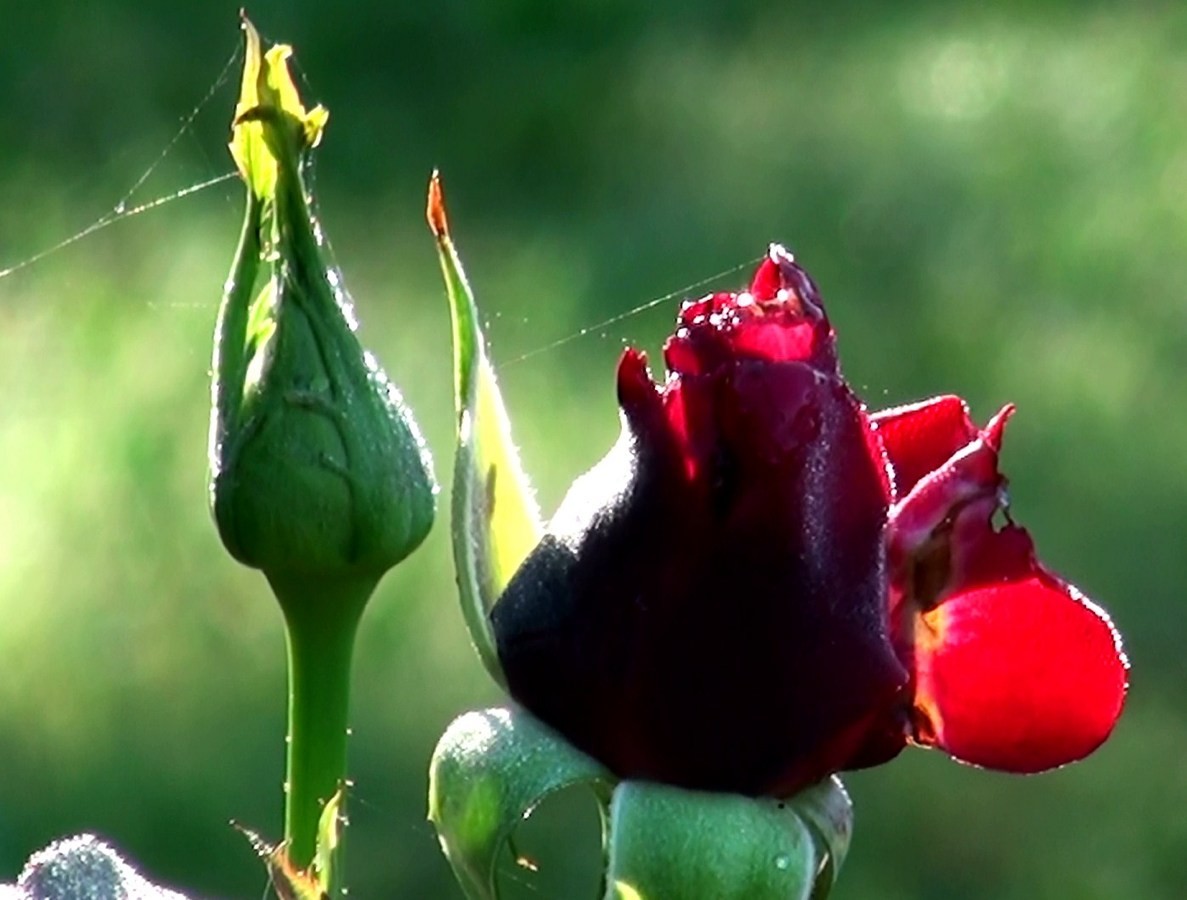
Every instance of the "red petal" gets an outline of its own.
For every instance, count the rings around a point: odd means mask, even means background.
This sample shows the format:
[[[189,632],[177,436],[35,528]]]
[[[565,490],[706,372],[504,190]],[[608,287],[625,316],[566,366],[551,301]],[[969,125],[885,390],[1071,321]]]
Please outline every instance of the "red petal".
[[[778,263],[769,252],[768,255],[758,267],[752,279],[749,291],[754,299],[759,302],[767,302],[775,299],[778,292],[783,286],[783,280]]]
[[[940,747],[962,761],[1012,772],[1031,773],[1059,766],[1087,756],[1107,738],[1120,714],[1127,687],[1127,665],[1119,637],[1107,615],[1078,592],[1036,565],[1031,575],[1019,580],[985,585],[954,595],[918,618],[915,637],[917,742]],[[1020,529],[1011,529],[1006,556],[1015,564]]]
[[[906,588],[905,580],[928,543],[934,542],[942,531],[949,531],[943,542],[949,544],[948,552],[953,564],[940,582],[931,585],[937,592],[946,585],[956,588],[970,586],[961,570],[966,568],[971,554],[990,552],[989,577],[1005,578],[1005,573],[994,573],[1002,548],[989,524],[996,509],[1005,507],[1004,478],[998,469],[999,455],[1005,425],[1015,410],[1011,404],[1000,410],[982,431],[950,457],[918,480],[905,495],[900,493],[891,511],[888,538],[893,582],[897,588]],[[922,595],[915,588],[913,598],[916,607],[930,610],[934,598]],[[1026,536],[1024,554],[1028,568],[1033,562],[1032,547]],[[897,610],[897,601],[892,593],[891,611]]]
[[[946,395],[877,413],[872,416],[895,473],[896,496],[902,498],[926,475],[944,464],[950,457],[976,437],[979,430],[970,418],[967,405],[958,396]]]
[[[1081,759],[1107,738],[1120,714],[1126,691],[1127,665],[1118,635],[1104,612],[1040,565],[1028,532],[1012,523],[996,531],[991,521],[1004,504],[998,460],[1004,428],[1014,408],[1006,405],[981,431],[970,423],[962,400],[947,397],[881,415],[878,429],[903,485],[912,485],[891,509],[888,539],[891,574],[890,608],[899,653],[912,664],[914,675],[914,740],[939,747],[965,762],[1016,772],[1036,772]],[[952,446],[957,447],[948,459],[931,460]]]

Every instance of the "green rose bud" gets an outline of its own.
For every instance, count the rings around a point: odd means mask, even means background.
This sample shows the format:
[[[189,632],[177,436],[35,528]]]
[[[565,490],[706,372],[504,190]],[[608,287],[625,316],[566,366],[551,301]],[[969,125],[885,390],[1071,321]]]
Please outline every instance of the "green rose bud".
[[[328,115],[322,106],[306,112],[287,71],[288,47],[276,46],[262,56],[253,30],[256,65],[247,64],[230,148],[248,188],[248,209],[240,246],[219,315],[215,353],[210,454],[212,507],[222,540],[234,558],[275,578],[379,577],[419,545],[433,522],[436,489],[429,454],[409,409],[372,356],[357,342],[353,313],[339,273],[323,260],[324,247],[301,173],[320,137]]]
[[[298,869],[310,865],[317,841],[319,815],[345,776],[345,743],[351,652],[359,618],[380,577],[422,543],[434,518],[436,490],[429,454],[409,409],[370,353],[356,340],[354,315],[339,272],[325,261],[325,245],[303,174],[329,116],[324,108],[305,109],[287,68],[290,47],[278,45],[263,53],[258,33],[245,18],[244,75],[229,148],[247,187],[247,213],[219,313],[215,336],[209,453],[211,506],[223,544],[238,561],[262,570],[282,606],[287,630],[290,678],[288,766],[285,839],[290,859]]]

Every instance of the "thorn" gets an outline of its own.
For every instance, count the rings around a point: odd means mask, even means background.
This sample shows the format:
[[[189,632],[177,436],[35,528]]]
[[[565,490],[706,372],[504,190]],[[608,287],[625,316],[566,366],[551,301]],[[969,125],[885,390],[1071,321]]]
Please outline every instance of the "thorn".
[[[235,820],[231,819],[229,822],[230,826],[246,838],[253,851],[262,859],[266,859],[272,855],[276,850],[277,846],[269,843],[261,837],[258,833]]]
[[[449,229],[444,204],[443,194],[438,170],[434,169],[429,183],[426,215],[429,226],[435,238],[439,240],[449,237]]]

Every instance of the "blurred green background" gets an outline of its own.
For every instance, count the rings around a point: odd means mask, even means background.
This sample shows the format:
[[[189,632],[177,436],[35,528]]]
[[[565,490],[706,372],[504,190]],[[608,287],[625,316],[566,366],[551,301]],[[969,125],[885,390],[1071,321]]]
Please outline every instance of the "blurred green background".
[[[260,0],[249,11],[267,38],[295,43],[306,95],[332,111],[315,178],[322,214],[363,323],[362,337],[405,389],[449,483],[452,434],[447,314],[422,205],[429,170],[442,167],[457,237],[484,311],[523,453],[547,510],[617,434],[611,371],[624,339],[655,351],[688,284],[738,266],[713,287],[738,287],[769,239],[786,241],[819,281],[840,334],[847,376],[874,407],[955,390],[984,418],[1007,400],[1019,405],[1005,453],[1017,518],[1034,530],[1045,560],[1107,606],[1125,634],[1134,669],[1130,703],[1113,740],[1085,764],[1033,779],[983,773],[921,750],[847,780],[857,806],[857,835],[836,898],[1181,898],[1187,891],[1187,603],[1187,462],[1187,8],[1181,4],[1014,3],[988,10],[937,3],[855,4],[826,13],[793,4],[630,1],[340,4]],[[266,879],[231,819],[279,835],[285,691],[281,620],[262,579],[224,554],[206,511],[204,480],[210,330],[241,217],[241,187],[231,181],[115,224],[0,280],[0,876],[13,877],[27,854],[56,836],[90,829],[108,836],[157,878],[211,897],[261,897]],[[86,4],[5,4],[0,59],[0,269],[20,262],[102,217],[153,167],[129,206],[231,170],[225,148],[238,68],[217,79],[239,44],[235,4],[120,0]],[[356,668],[348,872],[354,897],[459,897],[424,816],[425,766],[437,737],[456,713],[500,700],[471,651],[458,613],[444,515],[426,547],[384,582],[364,621]],[[597,859],[593,805],[576,796],[557,798],[526,825],[521,849],[541,871],[508,868],[513,897],[594,897]],[[554,342],[673,291],[676,299],[554,347]],[[189,128],[177,129],[213,86]]]

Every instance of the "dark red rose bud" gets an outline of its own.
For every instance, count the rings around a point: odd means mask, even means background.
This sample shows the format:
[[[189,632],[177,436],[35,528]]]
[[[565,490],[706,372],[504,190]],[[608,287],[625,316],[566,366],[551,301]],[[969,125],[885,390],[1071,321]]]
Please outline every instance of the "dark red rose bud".
[[[814,284],[786,251],[774,245],[746,293],[714,295],[685,304],[664,351],[669,375],[661,387],[650,378],[643,354],[628,349],[618,367],[618,394],[624,423],[619,441],[605,458],[572,486],[545,537],[516,574],[490,614],[500,658],[512,695],[538,717],[624,778],[651,779],[697,789],[787,795],[851,763],[888,719],[909,705],[908,676],[889,639],[885,529],[892,493],[885,453],[864,408],[840,376],[832,331]]]

